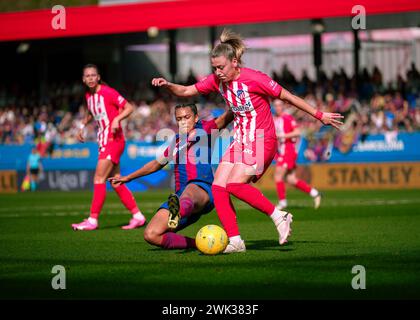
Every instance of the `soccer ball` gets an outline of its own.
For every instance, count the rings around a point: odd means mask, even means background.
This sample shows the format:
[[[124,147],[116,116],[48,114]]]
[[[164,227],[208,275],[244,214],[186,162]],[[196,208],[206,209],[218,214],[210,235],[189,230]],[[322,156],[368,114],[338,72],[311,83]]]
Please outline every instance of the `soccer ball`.
[[[214,255],[222,252],[226,247],[228,243],[228,238],[225,230],[220,227],[216,225],[206,225],[199,230],[196,236],[195,242],[198,249],[203,253],[207,255]]]

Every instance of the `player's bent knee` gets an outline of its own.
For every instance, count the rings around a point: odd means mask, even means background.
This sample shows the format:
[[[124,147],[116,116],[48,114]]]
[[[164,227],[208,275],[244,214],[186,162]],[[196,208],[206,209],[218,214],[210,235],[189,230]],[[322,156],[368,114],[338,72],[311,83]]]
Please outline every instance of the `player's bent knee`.
[[[279,174],[275,174],[274,177],[274,179],[276,183],[278,182],[282,182],[284,177],[283,175]]]
[[[159,246],[160,244],[160,238],[158,233],[152,228],[146,228],[144,232],[144,240],[150,244]]]
[[[106,182],[106,178],[101,176],[95,176],[94,179],[94,184],[102,184]]]
[[[287,182],[292,185],[296,185],[297,181],[297,179],[295,178],[287,178]]]

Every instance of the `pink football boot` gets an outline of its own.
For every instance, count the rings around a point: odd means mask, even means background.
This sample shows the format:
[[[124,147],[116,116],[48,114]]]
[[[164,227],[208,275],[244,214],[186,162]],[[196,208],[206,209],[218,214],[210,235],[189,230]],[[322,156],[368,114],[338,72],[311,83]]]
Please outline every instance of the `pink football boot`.
[[[90,223],[88,219],[85,219],[84,221],[78,224],[72,224],[72,229],[76,231],[76,230],[85,231],[94,230],[98,228],[98,224],[94,224]]]
[[[141,220],[133,218],[129,221],[129,224],[122,227],[123,230],[128,230],[138,228],[144,225],[146,221],[146,219],[141,219]]]

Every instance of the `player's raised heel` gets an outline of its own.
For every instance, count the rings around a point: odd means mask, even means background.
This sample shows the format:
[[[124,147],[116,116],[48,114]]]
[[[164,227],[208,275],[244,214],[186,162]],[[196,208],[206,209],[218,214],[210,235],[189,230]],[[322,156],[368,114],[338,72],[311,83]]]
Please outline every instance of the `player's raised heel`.
[[[317,209],[320,207],[322,198],[322,195],[320,193],[315,197],[314,198],[314,208]]]
[[[175,194],[171,194],[168,198],[169,216],[168,223],[168,227],[172,229],[174,229],[178,227],[179,221],[181,217],[180,212],[180,204],[179,197]]]
[[[287,243],[287,239],[291,234],[291,224],[293,221],[293,216],[291,213],[285,212],[278,221],[275,222],[277,229],[279,233],[279,244],[282,245],[286,243]]]

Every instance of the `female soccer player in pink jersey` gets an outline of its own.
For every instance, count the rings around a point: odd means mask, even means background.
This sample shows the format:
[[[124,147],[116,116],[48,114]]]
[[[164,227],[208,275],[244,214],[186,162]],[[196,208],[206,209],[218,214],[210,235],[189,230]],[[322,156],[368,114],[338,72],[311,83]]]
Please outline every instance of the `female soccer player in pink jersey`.
[[[278,210],[261,192],[250,184],[258,180],[270,165],[277,152],[277,139],[272,115],[270,109],[269,98],[279,98],[286,101],[320,120],[324,124],[328,124],[337,128],[343,123],[339,120],[342,116],[336,113],[322,113],[308,104],[302,99],[290,93],[264,73],[241,66],[241,58],[245,50],[245,45],[240,36],[228,30],[224,30],[220,38],[221,42],[213,50],[211,56],[211,64],[215,72],[194,85],[185,86],[172,83],[163,78],[156,78],[152,80],[152,85],[165,87],[173,94],[180,97],[187,97],[214,92],[219,92],[234,113],[234,139],[222,159],[216,171],[212,189],[216,210],[220,220],[229,237],[229,243],[224,252],[228,253],[245,251],[246,247],[240,235],[236,219],[236,214],[230,198],[231,194],[272,218],[279,233],[279,241],[280,245],[284,244],[289,236],[292,217],[290,213]]]
[[[88,63],[83,69],[83,81],[88,89],[86,96],[87,107],[89,111],[86,117],[82,121],[82,125],[77,137],[80,142],[84,142],[84,126],[94,118],[97,123],[98,131],[97,135],[99,147],[99,156],[94,178],[94,192],[90,212],[90,217],[82,222],[77,224],[72,224],[73,230],[93,230],[98,228],[98,218],[106,197],[106,181],[109,176],[115,176],[120,174],[120,158],[124,150],[125,145],[125,141],[120,122],[129,116],[133,111],[133,106],[129,103],[114,89],[104,84],[100,84],[100,77],[97,66]],[[132,214],[132,218],[127,226],[121,227],[124,229],[133,229],[144,225],[146,219],[138,208],[136,202],[129,189],[124,185],[119,185],[111,184],[123,204]]]
[[[301,133],[299,128],[293,116],[285,112],[284,111],[284,102],[281,100],[276,98],[273,102],[274,109],[276,114],[274,118],[274,122],[276,130],[276,134],[278,139],[278,153],[276,159],[276,168],[274,177],[279,200],[277,207],[280,211],[287,207],[286,192],[284,178],[291,185],[313,197],[315,210],[319,208],[321,201],[321,195],[318,190],[310,186],[303,180],[297,178],[295,173],[296,169],[297,152],[295,144]]]

